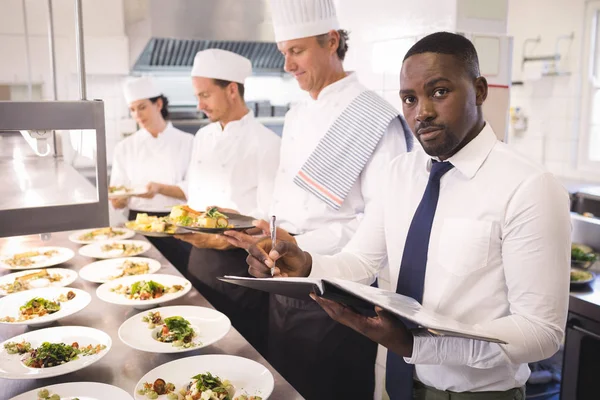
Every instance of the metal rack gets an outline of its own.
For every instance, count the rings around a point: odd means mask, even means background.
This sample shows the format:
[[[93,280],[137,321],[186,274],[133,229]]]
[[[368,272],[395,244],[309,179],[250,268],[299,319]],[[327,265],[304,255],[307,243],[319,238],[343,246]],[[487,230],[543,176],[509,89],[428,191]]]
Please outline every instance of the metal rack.
[[[545,76],[551,76],[568,75],[571,73],[567,71],[558,71],[557,64],[561,59],[561,55],[559,50],[559,45],[561,41],[572,41],[574,38],[574,31],[570,35],[562,35],[557,37],[555,43],[555,51],[553,54],[545,55],[527,55],[528,43],[536,43],[536,44],[541,42],[541,36],[534,38],[529,38],[524,41],[522,55],[522,59],[521,70],[523,70],[526,63],[530,62],[549,61],[553,63],[554,67],[554,72],[546,73]]]

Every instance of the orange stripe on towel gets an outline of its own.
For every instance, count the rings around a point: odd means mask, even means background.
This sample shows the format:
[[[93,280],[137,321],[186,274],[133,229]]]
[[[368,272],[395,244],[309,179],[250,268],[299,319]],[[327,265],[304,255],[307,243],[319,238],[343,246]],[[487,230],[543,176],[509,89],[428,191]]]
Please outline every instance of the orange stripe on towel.
[[[338,197],[316,182],[302,171],[299,171],[298,175],[306,182],[310,185],[317,189],[319,191],[324,195],[336,203],[340,205],[343,203],[342,199]]]

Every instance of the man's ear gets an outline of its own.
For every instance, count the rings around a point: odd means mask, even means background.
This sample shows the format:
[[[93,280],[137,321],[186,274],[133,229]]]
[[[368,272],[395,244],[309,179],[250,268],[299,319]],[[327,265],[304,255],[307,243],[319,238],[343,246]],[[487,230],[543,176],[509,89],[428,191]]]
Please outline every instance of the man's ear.
[[[488,94],[488,86],[487,81],[485,77],[479,76],[481,77],[476,78],[474,84],[475,84],[476,96],[476,105],[478,106],[482,106],[486,99]]]

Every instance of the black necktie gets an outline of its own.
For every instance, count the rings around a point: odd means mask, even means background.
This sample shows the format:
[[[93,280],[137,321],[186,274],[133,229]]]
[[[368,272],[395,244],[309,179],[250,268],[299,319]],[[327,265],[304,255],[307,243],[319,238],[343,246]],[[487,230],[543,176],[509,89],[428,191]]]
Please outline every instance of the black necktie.
[[[428,182],[425,191],[412,220],[407,236],[400,268],[396,292],[403,295],[411,297],[422,303],[429,242],[432,225],[438,201],[440,188],[440,178],[454,166],[449,162],[441,162],[433,161]],[[386,369],[386,389],[391,400],[412,400],[414,365],[405,363],[402,357],[388,350]],[[407,324],[409,328],[415,327]]]

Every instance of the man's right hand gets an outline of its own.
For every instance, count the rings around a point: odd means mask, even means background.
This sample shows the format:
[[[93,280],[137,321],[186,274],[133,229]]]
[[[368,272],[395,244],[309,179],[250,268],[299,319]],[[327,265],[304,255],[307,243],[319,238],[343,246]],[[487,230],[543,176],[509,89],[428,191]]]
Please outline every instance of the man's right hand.
[[[247,261],[249,268],[249,273],[258,278],[262,278],[271,277],[271,267],[275,266],[275,270],[274,277],[308,277],[311,271],[312,265],[312,258],[309,253],[302,250],[294,243],[287,241],[281,241],[277,242],[273,250],[270,238],[266,238],[249,247]]]
[[[118,198],[110,199],[112,206],[116,209],[122,209],[128,206],[129,198],[127,197],[121,197],[123,198]]]

